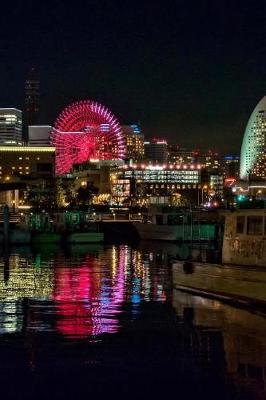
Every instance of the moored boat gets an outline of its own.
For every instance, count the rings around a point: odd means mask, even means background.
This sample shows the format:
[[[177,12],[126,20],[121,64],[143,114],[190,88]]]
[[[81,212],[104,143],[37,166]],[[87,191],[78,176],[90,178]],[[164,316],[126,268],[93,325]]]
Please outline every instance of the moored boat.
[[[66,239],[66,242],[69,243],[75,244],[76,243],[99,243],[104,241],[104,234],[101,232],[75,232],[69,234]]]
[[[173,282],[176,289],[183,290],[228,300],[235,300],[239,302],[258,303],[266,305],[266,213],[264,209],[254,210],[246,209],[226,213],[222,257],[222,264],[215,264],[196,262],[192,260],[184,261],[175,261],[173,264]]]
[[[133,223],[141,239],[146,240],[152,240],[192,242],[213,241],[217,239],[219,226],[218,222],[219,218],[217,214],[211,216],[214,218],[209,218],[210,214],[206,212],[165,205],[155,205],[149,207],[148,212],[143,214],[143,218],[142,221]]]

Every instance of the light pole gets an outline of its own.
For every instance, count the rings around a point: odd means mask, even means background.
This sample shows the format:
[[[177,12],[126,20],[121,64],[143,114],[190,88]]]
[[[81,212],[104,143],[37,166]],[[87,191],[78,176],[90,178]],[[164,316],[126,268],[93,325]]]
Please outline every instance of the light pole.
[[[204,190],[207,190],[208,189],[208,185],[204,185],[202,188],[202,205],[204,202]]]

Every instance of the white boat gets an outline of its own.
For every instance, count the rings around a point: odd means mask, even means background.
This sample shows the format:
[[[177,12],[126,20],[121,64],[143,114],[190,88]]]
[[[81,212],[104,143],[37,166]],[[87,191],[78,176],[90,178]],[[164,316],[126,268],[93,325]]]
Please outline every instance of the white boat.
[[[266,210],[262,209],[260,210],[239,210],[226,214],[222,256],[222,264],[213,264],[190,261],[177,261],[173,263],[173,279],[174,287],[178,289],[215,297],[228,300],[235,300],[239,302],[258,303],[266,305]]]
[[[179,241],[210,241],[216,239],[216,225],[214,221],[200,220],[199,221],[197,213],[189,209],[183,209],[176,207],[164,205],[155,205],[149,207],[148,212],[143,214],[143,220],[139,222],[134,222],[133,224],[142,240],[148,240]]]

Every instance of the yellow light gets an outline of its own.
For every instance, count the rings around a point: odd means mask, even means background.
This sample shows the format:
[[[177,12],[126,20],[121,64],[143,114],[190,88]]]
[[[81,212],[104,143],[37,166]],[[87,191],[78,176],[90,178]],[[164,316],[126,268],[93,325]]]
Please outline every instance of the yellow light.
[[[5,180],[9,181],[10,180],[10,176],[6,176],[5,179]]]
[[[55,151],[55,147],[50,147],[46,146],[40,147],[19,146],[0,146],[0,152],[45,152],[54,153]]]

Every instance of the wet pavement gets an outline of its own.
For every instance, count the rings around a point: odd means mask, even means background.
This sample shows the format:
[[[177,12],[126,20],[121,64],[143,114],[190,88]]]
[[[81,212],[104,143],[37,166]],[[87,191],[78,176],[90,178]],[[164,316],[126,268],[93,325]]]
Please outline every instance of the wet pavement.
[[[30,399],[58,398],[63,399],[96,398],[160,398],[168,396],[172,398],[237,399],[266,399],[266,316],[263,311],[240,309],[212,300],[172,290],[172,275],[170,258],[178,252],[175,244],[163,244],[141,243],[137,246],[123,245],[107,245],[76,246],[63,250],[58,248],[16,249],[1,257],[0,284],[0,378],[3,398]],[[187,249],[178,249],[179,253]]]

